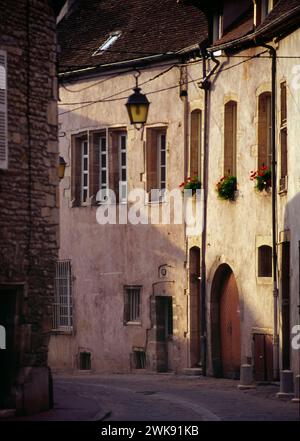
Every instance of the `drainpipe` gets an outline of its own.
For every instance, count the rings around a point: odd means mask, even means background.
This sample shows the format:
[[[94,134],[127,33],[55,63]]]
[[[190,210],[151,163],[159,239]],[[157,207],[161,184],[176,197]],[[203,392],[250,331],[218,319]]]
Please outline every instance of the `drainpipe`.
[[[220,64],[220,61],[215,58],[213,54],[210,54],[213,61],[214,61],[215,65],[211,71],[207,74],[207,52],[203,49],[202,52],[203,80],[199,83],[199,87],[204,90],[204,120],[203,137],[204,147],[203,170],[203,181],[202,185],[203,191],[203,210],[202,214],[203,218],[203,226],[201,240],[201,279],[199,297],[200,295],[200,324],[201,328],[200,341],[200,348],[202,371],[202,375],[206,377],[207,357],[207,333],[206,310],[206,257],[207,235],[207,211],[208,189],[209,152],[209,116],[210,94],[210,88],[211,84],[209,80]]]
[[[276,381],[279,377],[279,346],[278,323],[278,283],[277,260],[277,159],[276,136],[276,87],[277,65],[277,55],[275,47],[265,44],[261,44],[259,45],[269,50],[272,61],[272,87],[271,110],[271,134],[272,156],[272,164],[271,168],[272,176],[272,248],[273,270],[273,303],[274,301],[273,324],[274,329],[273,334],[273,376]]]

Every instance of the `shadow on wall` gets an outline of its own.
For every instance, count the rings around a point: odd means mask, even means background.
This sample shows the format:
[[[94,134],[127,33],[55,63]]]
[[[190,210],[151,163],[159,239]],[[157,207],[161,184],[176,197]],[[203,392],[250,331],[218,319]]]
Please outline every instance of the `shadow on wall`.
[[[300,191],[286,204],[284,215],[284,232],[290,231],[290,235],[287,242],[283,242],[282,247],[282,253],[281,258],[284,265],[282,269],[283,276],[282,281],[282,312],[281,316],[282,322],[283,366],[284,369],[292,368],[295,374],[300,374],[300,350],[296,349],[291,346],[291,332],[294,326],[300,325],[300,236]],[[289,277],[283,277],[286,273]],[[287,261],[290,263],[285,263]]]

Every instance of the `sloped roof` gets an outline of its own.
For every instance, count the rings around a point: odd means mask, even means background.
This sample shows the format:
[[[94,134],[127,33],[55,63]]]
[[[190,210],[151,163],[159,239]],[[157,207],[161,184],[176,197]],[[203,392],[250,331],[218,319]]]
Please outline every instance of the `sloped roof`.
[[[218,41],[214,42],[213,49],[228,48],[238,44],[242,45],[251,42],[254,38],[269,39],[279,36],[279,32],[287,32],[293,29],[290,25],[292,20],[300,25],[300,0],[279,0],[263,22],[254,30],[253,27],[253,18],[251,15],[250,11],[239,19],[231,29],[224,35]]]
[[[207,37],[207,21],[204,13],[195,6],[182,3],[178,3],[174,0],[117,0],[78,0],[72,12],[61,21],[58,26],[58,41],[61,48],[60,60],[61,72],[65,71],[69,68],[105,65],[143,58],[159,54],[167,54],[171,52],[177,52],[183,49],[203,42]],[[97,56],[92,55],[107,39],[113,31],[121,31],[121,36],[108,50]]]

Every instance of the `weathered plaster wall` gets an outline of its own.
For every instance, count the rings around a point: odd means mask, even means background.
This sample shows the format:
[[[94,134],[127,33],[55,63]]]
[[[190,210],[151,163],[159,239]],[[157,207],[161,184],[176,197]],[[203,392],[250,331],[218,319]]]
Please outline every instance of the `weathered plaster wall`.
[[[173,296],[174,334],[170,349],[173,354],[170,368],[176,370],[188,366],[188,337],[186,253],[185,232],[184,225],[98,225],[96,221],[96,207],[70,208],[70,167],[66,168],[66,176],[61,185],[61,244],[60,259],[72,259],[72,267],[75,278],[73,287],[74,305],[74,336],[55,336],[51,339],[50,352],[51,365],[56,369],[77,368],[76,357],[83,348],[92,352],[92,370],[126,371],[130,369],[130,354],[134,346],[147,347],[149,363],[153,368],[153,336],[149,330],[152,326],[150,314],[150,301],[153,295],[168,295]],[[146,131],[137,131],[129,125],[125,105],[126,100],[94,104],[60,116],[61,130],[67,135],[62,137],[60,151],[70,165],[70,142],[72,133],[95,128],[126,127],[128,135],[127,153],[128,163],[128,190],[145,187],[144,145]],[[151,95],[152,91],[179,84],[179,72],[176,67],[171,71],[142,86],[143,93],[147,93],[151,104],[146,127],[167,126],[167,160],[168,190],[177,189],[184,178],[184,104],[179,95],[179,87]],[[79,93],[68,92],[63,85],[60,90],[61,105],[60,114],[70,109],[64,103],[74,101],[78,102],[104,98],[120,92],[117,96],[127,98],[134,83],[133,75],[126,73],[99,84],[99,78],[88,80],[66,85],[67,89],[75,90],[86,89]],[[124,292],[123,285],[142,285],[142,326],[123,326]],[[168,66],[143,70],[140,79],[140,84],[166,70]],[[172,283],[164,283],[158,276],[158,267],[165,264],[170,265],[166,279]],[[191,100],[199,99],[202,93],[195,84],[189,86]],[[199,78],[200,68],[198,64],[190,72],[191,78]],[[68,339],[70,349],[65,352],[60,349]],[[152,210],[157,210],[159,206],[152,206]]]

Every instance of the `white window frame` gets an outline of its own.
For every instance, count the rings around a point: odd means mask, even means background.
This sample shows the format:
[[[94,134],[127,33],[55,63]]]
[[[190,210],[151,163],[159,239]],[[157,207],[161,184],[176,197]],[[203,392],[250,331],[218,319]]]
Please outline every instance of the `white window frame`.
[[[89,195],[89,145],[88,140],[83,140],[81,143],[81,205],[86,205],[88,201]],[[84,177],[87,176],[87,183],[88,184],[84,185]],[[84,165],[85,159],[87,159],[87,167],[85,170]],[[84,152],[85,146],[86,144],[87,152],[86,155]],[[84,194],[86,190],[86,199],[84,199]]]
[[[120,203],[127,203],[127,149],[127,134],[125,133],[120,133],[118,142],[119,148],[119,179],[120,177],[119,184],[119,199]],[[124,154],[125,152],[125,164],[122,164],[122,154]],[[122,175],[124,171],[126,179],[124,180],[122,179]],[[123,140],[125,140],[125,147],[123,144]]]
[[[7,55],[6,51],[0,50],[0,87],[3,92],[1,97],[0,95],[0,114],[2,117],[0,121],[0,148],[2,151],[2,158],[0,155],[0,169],[8,169],[8,126],[7,95]]]
[[[108,50],[120,37],[122,33],[121,31],[113,31],[115,32],[111,32],[109,36],[105,41],[92,55],[95,56],[100,55],[104,52]]]
[[[99,176],[100,190],[107,190],[108,188],[108,157],[107,142],[107,138],[106,133],[105,135],[101,135],[99,139],[99,160],[100,162],[99,167],[99,171],[100,175]],[[102,178],[102,172],[105,172],[106,179],[104,181]],[[105,167],[103,164],[103,158],[105,158]]]
[[[72,292],[72,279],[71,260],[61,260],[56,262],[55,290],[55,298],[53,320],[53,331],[57,331],[68,332],[72,331],[73,327],[73,315]]]
[[[161,191],[165,191],[167,187],[167,152],[166,133],[164,132],[159,132],[157,136],[158,159],[158,182],[159,190]],[[164,154],[164,164],[162,164],[161,160],[161,156],[163,152]],[[165,177],[163,181],[162,177],[162,170],[164,170]],[[163,137],[164,139],[164,144],[162,141]]]

